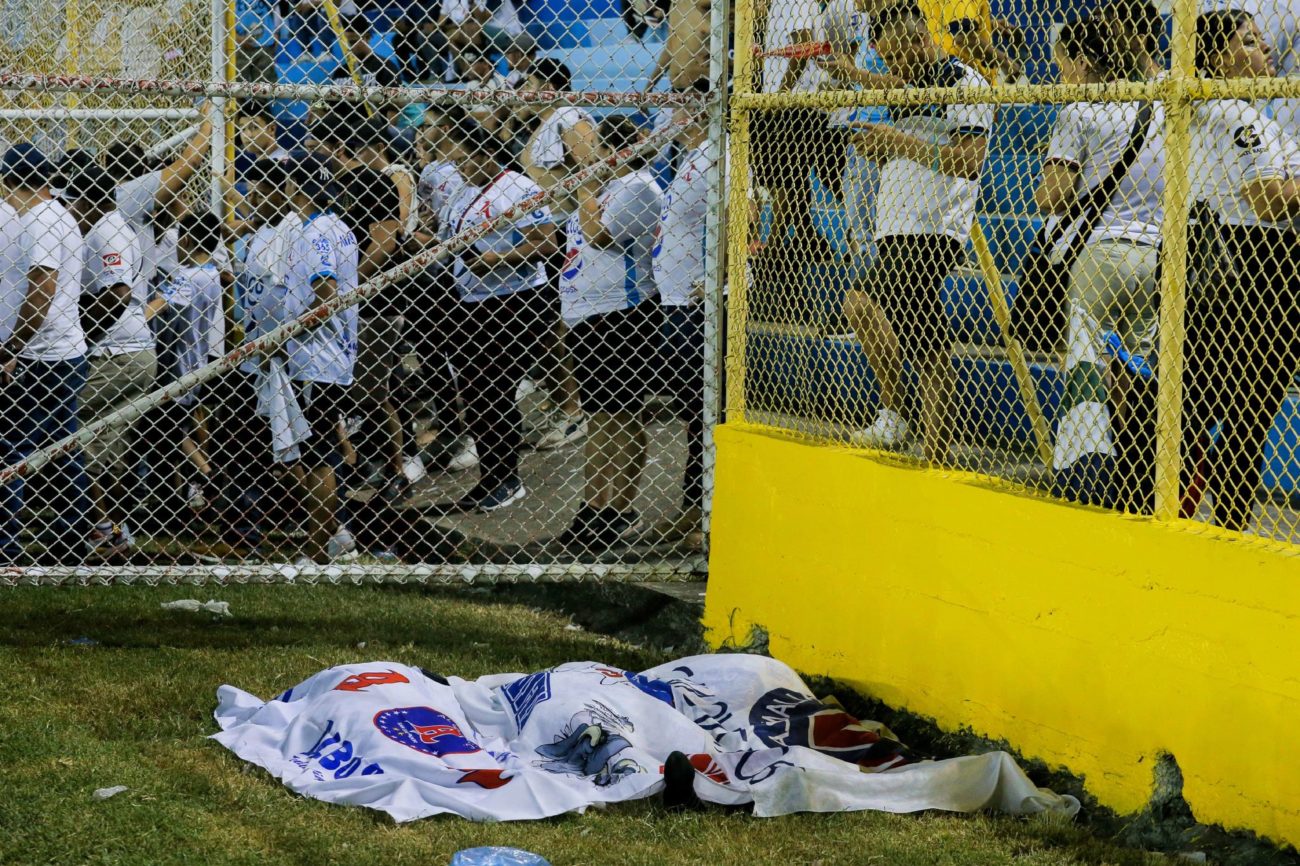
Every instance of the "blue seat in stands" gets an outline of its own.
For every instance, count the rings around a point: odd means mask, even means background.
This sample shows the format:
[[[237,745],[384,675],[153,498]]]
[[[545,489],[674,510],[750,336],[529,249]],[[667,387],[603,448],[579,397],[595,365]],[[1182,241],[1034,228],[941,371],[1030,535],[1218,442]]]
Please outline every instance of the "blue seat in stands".
[[[1037,217],[982,214],[976,217],[987,238],[995,264],[1000,274],[1014,274],[1018,272],[1021,259],[1034,240],[1043,222]]]
[[[977,208],[979,212],[1012,215],[1032,214],[1035,210],[1033,196],[1041,171],[1042,159],[1036,154],[1009,152],[993,152],[988,155],[981,176],[981,193]]]

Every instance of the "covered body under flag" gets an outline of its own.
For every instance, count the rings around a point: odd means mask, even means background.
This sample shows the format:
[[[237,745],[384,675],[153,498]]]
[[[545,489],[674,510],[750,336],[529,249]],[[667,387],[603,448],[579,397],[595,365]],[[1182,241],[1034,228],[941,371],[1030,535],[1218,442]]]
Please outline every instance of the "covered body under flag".
[[[772,659],[746,655],[709,655],[683,659],[638,673],[594,662],[569,663],[537,673],[489,675],[473,681],[435,675],[414,667],[384,661],[327,668],[268,702],[228,685],[218,689],[218,742],[279,778],[293,791],[328,802],[369,806],[403,822],[450,812],[473,820],[527,820],[583,810],[589,806],[654,796],[665,788],[664,765],[675,751],[685,754],[694,768],[693,792],[706,803],[754,806],[755,815],[772,816],[802,811],[996,810],[1017,814],[1051,811],[1074,815],[1079,802],[1035,786],[1003,751],[942,761],[920,761],[882,725],[857,720],[839,708],[819,701],[792,669]]]

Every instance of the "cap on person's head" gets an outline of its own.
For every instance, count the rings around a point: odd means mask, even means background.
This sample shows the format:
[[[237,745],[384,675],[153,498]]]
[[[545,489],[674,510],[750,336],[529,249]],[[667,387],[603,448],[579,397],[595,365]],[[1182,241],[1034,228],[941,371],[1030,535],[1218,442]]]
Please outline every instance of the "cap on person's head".
[[[252,184],[263,184],[278,189],[283,189],[287,181],[287,173],[282,160],[263,158],[256,161],[250,168],[247,174],[248,181]]]
[[[354,153],[368,147],[387,149],[390,143],[387,122],[378,116],[366,118],[346,131],[345,143],[348,149]]]
[[[8,185],[31,189],[35,189],[48,185],[54,173],[54,167],[50,160],[33,144],[25,142],[10,147],[0,161],[0,178]]]
[[[86,200],[96,204],[102,204],[114,200],[115,184],[112,174],[93,161],[77,166],[69,165],[65,162],[66,168],[61,169],[64,179],[63,198],[68,201]]]
[[[331,161],[319,155],[309,154],[294,160],[288,168],[289,179],[298,189],[301,194],[317,205],[328,205],[335,197],[334,169]]]

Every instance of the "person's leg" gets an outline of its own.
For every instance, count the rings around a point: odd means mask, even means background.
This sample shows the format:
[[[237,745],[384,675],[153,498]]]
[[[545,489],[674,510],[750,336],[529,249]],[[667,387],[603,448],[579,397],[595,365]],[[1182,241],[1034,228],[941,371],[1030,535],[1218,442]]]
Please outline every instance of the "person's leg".
[[[1145,376],[1125,359],[1117,359],[1113,366],[1111,403],[1115,456],[1115,471],[1120,507],[1132,513],[1151,513],[1154,507],[1155,437],[1156,390],[1154,377]],[[1156,288],[1159,253],[1154,246],[1110,243],[1115,263],[1115,274],[1110,290],[1108,318],[1123,349],[1130,359],[1152,354],[1149,336],[1155,321]]]
[[[92,506],[91,521],[97,524],[109,520],[110,499],[109,488],[115,486],[114,477],[120,471],[126,445],[123,429],[115,428],[104,433],[87,443],[84,449],[86,462],[88,486]],[[108,355],[89,358],[87,384],[79,412],[80,423],[84,426],[104,415],[123,398],[126,385],[122,360],[126,355]]]
[[[623,514],[631,513],[638,493],[648,450],[648,437],[639,412],[619,412],[612,416],[614,424],[614,458],[609,506]]]
[[[384,485],[385,495],[391,498],[399,496],[405,487],[404,464],[405,437],[401,417],[393,400],[391,382],[398,356],[401,333],[400,320],[396,317],[373,317],[360,325],[354,389],[358,405],[364,414],[378,422],[384,460],[387,468],[387,479]]]
[[[0,467],[6,467],[16,463],[32,450],[29,441],[30,422],[26,416],[33,406],[22,397],[26,393],[25,372],[26,362],[20,360],[12,378],[7,380],[0,378]],[[21,475],[0,487],[0,565],[12,565],[19,561],[23,553],[20,537],[22,527],[20,521],[25,495],[25,480]]]
[[[89,536],[91,507],[83,454],[79,448],[69,454],[54,461],[49,468],[53,475],[47,488],[51,497],[50,505],[55,515],[53,526],[54,541],[49,551],[50,556],[61,564],[79,563],[84,559],[85,543]],[[37,432],[34,447],[43,447],[78,431],[79,397],[84,389],[87,373],[86,359],[82,357],[67,361],[33,364],[36,383],[35,394],[44,406],[33,416],[39,421],[33,425]]]
[[[920,235],[906,238],[899,250],[910,251],[910,257],[898,264],[903,284],[902,296],[912,312],[913,327],[911,333],[901,327],[905,357],[912,359],[917,371],[919,397],[924,428],[922,444],[925,458],[932,464],[951,465],[953,458],[952,448],[963,425],[955,411],[957,378],[952,355],[954,341],[941,298],[944,281],[955,269],[962,256],[961,244],[945,236]],[[907,321],[907,316],[900,315],[893,321],[900,323]]]
[[[901,348],[896,334],[879,303],[864,289],[853,289],[845,294],[844,313],[867,357],[868,362],[877,382],[882,407],[902,417],[904,405],[900,388],[902,372]]]
[[[610,507],[615,483],[618,448],[615,427],[617,421],[615,416],[607,412],[598,411],[591,414],[591,426],[584,450],[584,501],[590,508],[598,510]]]

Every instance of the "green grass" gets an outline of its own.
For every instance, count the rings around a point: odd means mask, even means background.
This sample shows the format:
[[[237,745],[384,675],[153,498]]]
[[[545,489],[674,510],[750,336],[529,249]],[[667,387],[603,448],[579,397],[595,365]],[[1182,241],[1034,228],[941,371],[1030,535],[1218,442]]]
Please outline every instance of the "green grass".
[[[1111,846],[1075,827],[988,816],[846,814],[757,819],[741,814],[670,815],[649,801],[535,823],[479,824],[444,817],[398,826],[379,813],[303,800],[210,741],[215,688],[226,681],[267,697],[326,666],[375,659],[393,660],[468,677],[499,671],[529,671],[569,660],[598,659],[638,670],[663,657],[599,635],[563,629],[566,621],[555,615],[491,601],[473,591],[426,591],[412,588],[300,587],[22,589],[0,594],[0,863],[363,864],[442,866],[461,847],[506,844],[538,852],[555,864],[855,864],[964,866],[1157,863],[1167,859]],[[159,610],[159,602],[186,597],[228,600],[236,617],[226,620]],[[122,784],[131,790],[107,801],[92,802],[93,789]],[[69,643],[86,637],[95,645]]]

